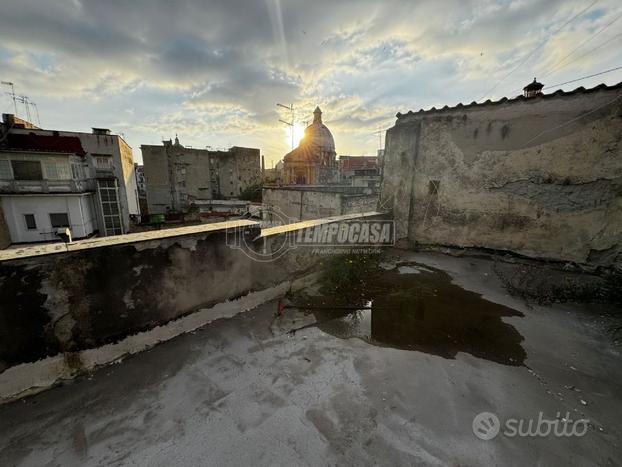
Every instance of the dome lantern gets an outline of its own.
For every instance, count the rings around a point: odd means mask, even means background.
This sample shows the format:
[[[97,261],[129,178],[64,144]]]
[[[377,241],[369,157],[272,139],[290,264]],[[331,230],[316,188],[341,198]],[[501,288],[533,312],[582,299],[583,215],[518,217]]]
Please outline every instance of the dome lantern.
[[[320,108],[317,106],[314,111],[313,114],[314,116],[313,123],[322,123],[322,119],[321,117],[322,113]]]

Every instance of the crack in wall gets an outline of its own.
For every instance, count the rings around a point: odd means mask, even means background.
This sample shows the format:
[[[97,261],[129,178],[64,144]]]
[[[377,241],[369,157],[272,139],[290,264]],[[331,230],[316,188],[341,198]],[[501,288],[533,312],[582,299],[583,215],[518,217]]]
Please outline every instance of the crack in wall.
[[[488,187],[492,191],[498,191],[525,198],[549,210],[557,212],[567,212],[598,208],[609,204],[615,199],[621,195],[622,185],[622,179],[602,179],[581,183],[572,183],[566,179],[561,181],[533,179],[512,181],[498,187]]]

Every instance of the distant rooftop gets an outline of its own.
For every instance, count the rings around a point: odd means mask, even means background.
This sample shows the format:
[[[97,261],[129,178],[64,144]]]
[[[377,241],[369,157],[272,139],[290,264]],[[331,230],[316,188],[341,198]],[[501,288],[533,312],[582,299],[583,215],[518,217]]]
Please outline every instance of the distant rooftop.
[[[5,113],[6,114],[2,114],[2,120],[4,124],[11,128],[30,129],[40,129],[40,128],[28,121],[18,117],[13,114],[9,114]]]
[[[34,133],[8,133],[6,143],[6,149],[10,149],[22,151],[50,152],[75,154],[81,156],[87,155],[85,150],[84,150],[78,137],[72,136],[46,135],[42,135]]]

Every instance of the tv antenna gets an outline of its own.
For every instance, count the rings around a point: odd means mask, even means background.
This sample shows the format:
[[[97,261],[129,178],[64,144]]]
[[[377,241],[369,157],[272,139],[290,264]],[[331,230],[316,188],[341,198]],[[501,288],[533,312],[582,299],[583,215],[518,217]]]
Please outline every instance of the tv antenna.
[[[30,105],[29,98],[26,96],[21,95],[23,96],[17,96],[15,99],[23,104],[26,110],[26,112],[27,118],[29,122],[32,122],[31,118],[30,109]]]
[[[38,107],[36,103],[32,102],[30,102],[30,105],[34,108],[36,115],[37,119],[37,123],[39,127],[41,127],[40,116],[39,117]]]
[[[290,104],[290,106],[282,105],[284,104],[277,103],[276,105],[290,111],[291,113],[291,121],[287,121],[280,119],[278,121],[290,127],[291,139],[291,148],[293,151],[294,147],[294,130],[295,116],[295,112],[293,104]]]
[[[377,134],[379,139],[379,149],[381,149],[383,148],[382,143],[382,135],[385,130],[384,130],[380,128],[378,130],[372,133],[373,134]]]
[[[1,81],[1,84],[11,88],[11,92],[7,92],[8,95],[12,98],[14,106],[15,115],[17,116],[17,111],[16,98],[14,88],[14,83],[7,81]]]

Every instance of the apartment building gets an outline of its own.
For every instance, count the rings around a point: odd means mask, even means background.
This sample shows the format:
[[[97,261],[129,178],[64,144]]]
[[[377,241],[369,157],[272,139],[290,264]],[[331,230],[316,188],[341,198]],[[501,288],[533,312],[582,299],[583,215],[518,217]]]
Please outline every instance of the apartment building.
[[[141,145],[149,214],[184,211],[196,201],[233,199],[240,196],[245,189],[261,181],[260,162],[260,149],[237,147],[235,146],[226,151],[193,148],[181,145],[177,136],[174,143],[170,140],[164,141],[162,145]]]
[[[124,234],[130,230],[130,216],[138,214],[138,199],[132,151],[129,145],[118,135],[111,134],[110,129],[94,128],[92,133],[48,130],[41,129],[10,114],[4,114],[0,136],[0,202],[12,243],[51,241],[58,240],[58,230],[70,227],[73,238],[82,238],[97,234],[101,236]]]

